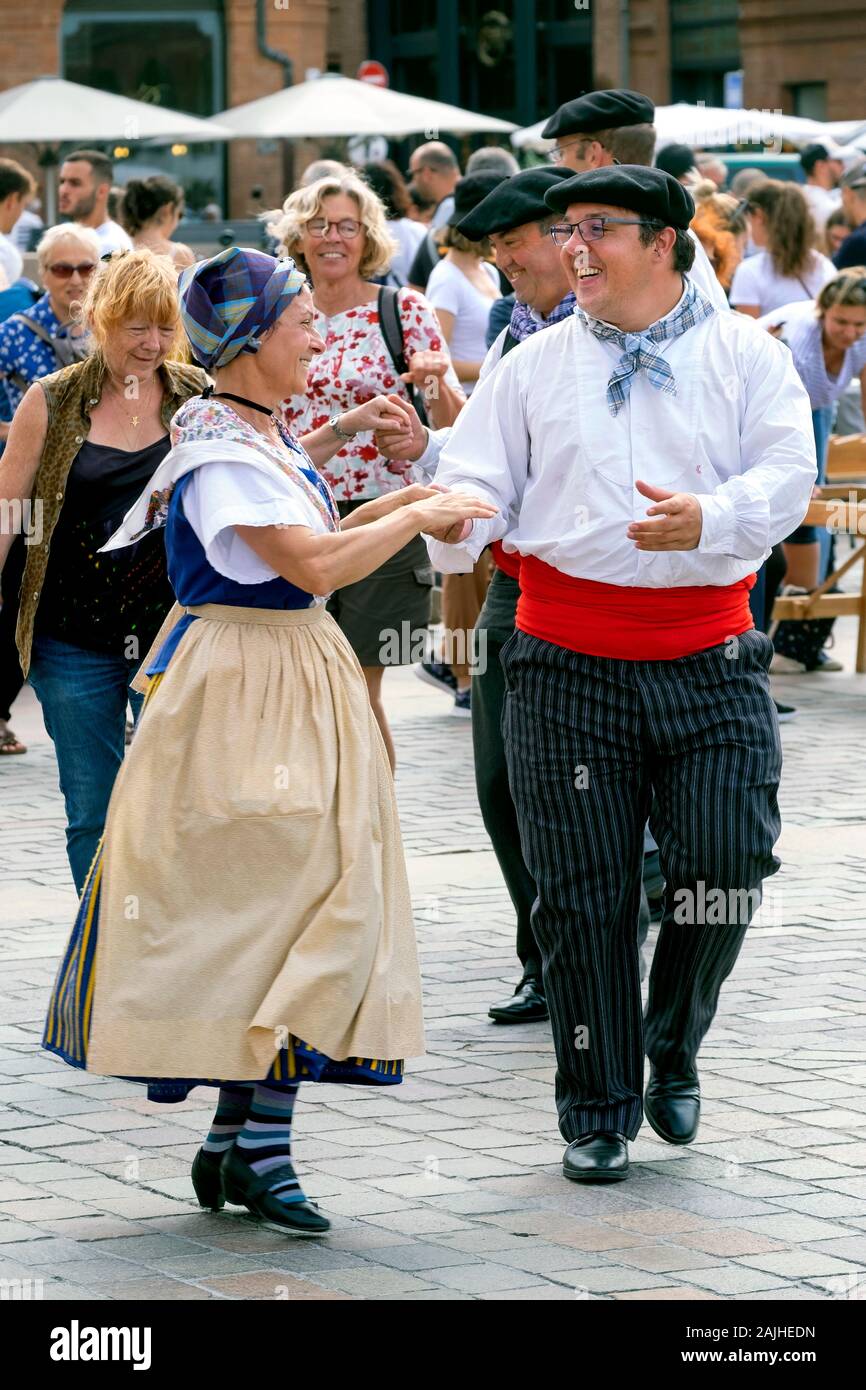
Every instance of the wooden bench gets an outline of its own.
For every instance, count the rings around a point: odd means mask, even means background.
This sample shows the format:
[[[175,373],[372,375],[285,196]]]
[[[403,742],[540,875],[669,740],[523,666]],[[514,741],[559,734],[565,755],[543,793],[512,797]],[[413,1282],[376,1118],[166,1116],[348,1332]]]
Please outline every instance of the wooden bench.
[[[828,445],[826,471],[826,479],[828,483],[844,481],[866,481],[866,435],[859,435],[847,436],[831,436]]]
[[[853,551],[812,594],[777,597],[773,609],[773,619],[800,621],[808,619],[844,616],[855,616],[859,619],[856,655],[856,671],[866,673],[866,562],[863,571],[860,592],[851,594],[829,593],[843,575],[859,561],[866,561],[866,485],[836,485],[822,486],[822,498],[811,502],[803,523],[830,530],[838,534],[856,537]]]

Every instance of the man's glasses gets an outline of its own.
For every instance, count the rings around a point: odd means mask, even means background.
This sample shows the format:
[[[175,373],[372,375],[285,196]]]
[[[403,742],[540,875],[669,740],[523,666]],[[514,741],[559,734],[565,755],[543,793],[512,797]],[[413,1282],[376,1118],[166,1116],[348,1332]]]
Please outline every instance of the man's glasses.
[[[60,279],[69,280],[76,272],[83,278],[89,277],[96,268],[96,263],[90,262],[75,264],[59,262],[47,267],[48,271]]]
[[[562,163],[565,157],[565,152],[570,146],[575,145],[585,146],[588,142],[585,137],[580,137],[553,148],[549,152],[549,159],[556,164]]]
[[[659,222],[611,217],[595,217],[582,220],[575,224],[554,224],[549,231],[556,247],[564,247],[575,232],[579,232],[581,238],[584,243],[590,243],[603,239],[608,225],[613,224],[632,226],[650,226],[661,230],[663,225]]]
[[[306,224],[308,233],[313,237],[319,239],[324,238],[332,227],[336,227],[340,237],[349,240],[357,236],[362,228],[362,224],[355,219],[345,218],[336,222],[319,219],[312,220]]]

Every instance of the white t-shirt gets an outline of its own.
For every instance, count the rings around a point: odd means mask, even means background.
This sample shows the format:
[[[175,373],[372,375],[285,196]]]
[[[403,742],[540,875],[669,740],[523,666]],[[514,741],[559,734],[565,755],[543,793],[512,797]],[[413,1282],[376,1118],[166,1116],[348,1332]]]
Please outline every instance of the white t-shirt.
[[[482,363],[487,353],[486,336],[490,312],[495,298],[499,298],[499,279],[495,268],[487,262],[481,262],[498,292],[493,299],[480,293],[461,270],[446,257],[434,269],[427,284],[426,297],[435,309],[441,309],[454,315],[455,320],[448,352],[454,360]],[[468,396],[476,383],[461,381],[464,390]]]
[[[426,236],[427,230],[425,225],[407,218],[399,218],[388,222],[388,232],[398,242],[399,248],[391,263],[390,270],[403,285],[408,283],[410,267],[420,244]]]
[[[101,225],[93,229],[98,237],[103,255],[119,250],[133,250],[133,244],[131,239],[122,227],[115,221],[108,219]]]
[[[731,305],[735,308],[742,305],[757,306],[762,316],[793,301],[814,299],[828,281],[834,278],[837,272],[831,261],[820,253],[813,251],[811,264],[800,277],[781,276],[776,272],[769,251],[762,251],[739,264],[734,274],[730,295]]]
[[[321,515],[299,485],[288,476],[269,475],[254,467],[239,467],[234,463],[214,461],[197,468],[183,495],[182,503],[185,516],[205,551],[206,558],[212,567],[227,578],[243,584],[259,584],[278,577],[278,573],[257,556],[250,546],[236,534],[235,526],[299,525],[307,527],[316,534],[325,534],[327,529]]]
[[[6,234],[0,234],[0,267],[5,275],[9,285],[13,284],[21,277],[23,270],[23,260],[20,252],[11,239]]]
[[[801,188],[808,204],[819,233],[823,233],[827,220],[832,213],[841,207],[841,190],[827,190],[819,185],[804,184]]]

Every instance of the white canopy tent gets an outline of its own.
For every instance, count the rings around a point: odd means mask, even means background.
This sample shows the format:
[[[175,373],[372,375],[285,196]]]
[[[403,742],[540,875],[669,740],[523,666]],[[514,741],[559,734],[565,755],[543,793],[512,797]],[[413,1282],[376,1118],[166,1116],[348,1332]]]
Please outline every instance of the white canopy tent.
[[[231,139],[233,132],[217,123],[163,107],[108,93],[57,77],[47,76],[0,92],[0,143],[25,143],[44,146],[73,142],[80,144],[113,141],[135,141],[200,143]],[[46,162],[46,220],[53,221],[56,215],[55,166]]]
[[[423,99],[334,74],[320,76],[218,114],[212,121],[230,129],[234,137],[262,139],[291,139],[381,135],[393,139],[424,131],[428,139],[438,139],[440,132],[457,133],[497,132],[509,135],[518,128],[513,123],[431,100]]]
[[[658,147],[673,143],[681,143],[700,148],[715,148],[731,144],[753,143],[771,147],[775,142],[786,141],[800,146],[831,135],[826,123],[799,117],[780,115],[774,112],[709,107],[684,103],[656,107],[655,120]],[[513,145],[546,153],[555,142],[542,139],[541,132],[548,118],[519,131],[511,136]]]

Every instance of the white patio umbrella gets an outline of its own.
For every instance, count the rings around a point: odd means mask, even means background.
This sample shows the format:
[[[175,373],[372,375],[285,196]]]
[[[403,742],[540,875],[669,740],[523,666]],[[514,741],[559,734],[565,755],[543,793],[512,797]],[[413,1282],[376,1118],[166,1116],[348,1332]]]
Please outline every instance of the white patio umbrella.
[[[25,143],[49,147],[70,142],[143,141],[202,143],[233,138],[233,132],[213,121],[95,89],[54,76],[47,76],[0,92],[0,143]],[[46,219],[50,221],[56,216],[54,170],[51,164],[46,164]]]
[[[754,110],[710,107],[685,103],[656,107],[654,123],[657,131],[657,144],[659,148],[671,143],[681,143],[697,147],[709,148],[740,143],[754,143],[768,145],[780,140],[803,145],[828,134],[826,123],[805,118]],[[542,139],[541,132],[546,120],[512,134],[512,144],[545,153],[553,145],[552,141]]]
[[[493,132],[510,133],[518,129],[513,123],[439,102],[416,97],[334,74],[320,76],[218,114],[212,120],[220,125],[229,127],[235,136],[260,139],[290,139],[380,135],[395,138],[423,131],[430,139],[438,138],[440,131],[455,133]]]

